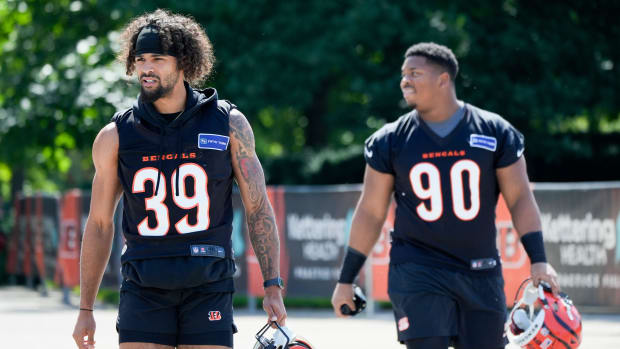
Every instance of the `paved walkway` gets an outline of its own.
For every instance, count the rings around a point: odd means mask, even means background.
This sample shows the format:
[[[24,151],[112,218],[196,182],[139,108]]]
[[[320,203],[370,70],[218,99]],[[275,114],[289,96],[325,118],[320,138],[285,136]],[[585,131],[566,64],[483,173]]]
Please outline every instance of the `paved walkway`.
[[[76,307],[62,305],[60,292],[53,291],[46,297],[42,297],[37,293],[22,287],[1,287],[0,292],[0,348],[17,348],[42,349],[59,348],[66,349],[75,348],[71,336],[77,315]],[[336,348],[405,349],[395,341],[395,329],[391,312],[381,312],[372,317],[362,317],[349,320],[338,319],[328,310],[306,311],[290,310],[287,325],[313,342],[315,348],[325,349]],[[584,323],[582,349],[620,348],[620,314],[618,315],[584,315]],[[95,336],[98,348],[118,348],[117,337],[114,327],[117,310],[111,306],[98,306],[95,315],[97,323],[97,332]],[[240,331],[235,337],[235,348],[251,348],[255,342],[253,335],[267,319],[261,313],[251,314],[246,311],[237,311],[235,318]],[[72,297],[73,304],[78,304],[77,298]]]

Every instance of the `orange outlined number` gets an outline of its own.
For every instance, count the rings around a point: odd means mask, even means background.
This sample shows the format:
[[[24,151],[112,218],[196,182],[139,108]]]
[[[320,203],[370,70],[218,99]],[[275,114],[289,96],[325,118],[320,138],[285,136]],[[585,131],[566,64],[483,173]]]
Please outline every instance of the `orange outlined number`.
[[[176,191],[175,183],[171,178],[171,184],[173,196],[173,200],[178,207],[188,210],[197,207],[197,215],[196,224],[191,225],[188,221],[188,215],[186,215],[174,225],[179,233],[183,234],[207,230],[210,222],[209,215],[209,210],[210,202],[207,188],[208,178],[206,173],[202,167],[194,163],[187,163],[179,166],[179,196],[175,195]],[[153,167],[146,167],[136,172],[132,185],[132,193],[141,193],[145,191],[145,182],[151,181],[154,189],[156,186],[158,174],[160,177],[160,187],[151,197],[145,198],[145,208],[155,212],[156,226],[151,228],[148,223],[148,217],[145,217],[138,225],[138,234],[145,236],[163,236],[168,233],[170,226],[169,210],[164,202],[167,195],[166,182],[165,176]],[[193,196],[188,197],[185,185],[185,177],[192,176],[194,185]],[[174,171],[172,178],[176,177],[176,171]]]
[[[439,169],[434,165],[428,162],[423,162],[415,165],[410,171],[410,181],[413,191],[418,198],[422,200],[430,200],[428,208],[423,201],[417,206],[416,211],[418,213],[419,217],[428,222],[435,221],[440,218],[443,212],[443,202]],[[428,187],[424,187],[422,180],[424,174],[428,179]]]
[[[179,169],[179,195],[173,195],[174,202],[179,207],[188,210],[198,206],[196,224],[192,225],[188,223],[188,215],[185,215],[175,226],[178,232],[181,234],[207,230],[210,224],[209,211],[210,202],[207,191],[207,183],[208,179],[205,170],[200,166],[194,163],[189,163],[182,165]],[[194,178],[194,196],[188,197],[184,183],[187,176]],[[177,193],[174,180],[172,183],[172,192]],[[176,175],[176,171],[172,175],[173,179]]]
[[[481,171],[478,165],[472,160],[464,159],[456,162],[450,169],[450,179],[452,195],[452,205],[455,216],[464,221],[472,220],[478,215],[480,208],[480,177]],[[443,198],[442,194],[440,173],[438,168],[434,165],[428,162],[421,162],[412,167],[410,171],[409,177],[413,193],[421,200],[430,200],[427,202],[422,202],[417,206],[416,211],[421,219],[428,222],[433,222],[440,218],[443,213]],[[468,184],[470,195],[470,206],[466,208],[464,186]],[[463,177],[464,172],[468,173],[468,182],[464,184]],[[426,187],[423,183],[423,176],[427,176]]]

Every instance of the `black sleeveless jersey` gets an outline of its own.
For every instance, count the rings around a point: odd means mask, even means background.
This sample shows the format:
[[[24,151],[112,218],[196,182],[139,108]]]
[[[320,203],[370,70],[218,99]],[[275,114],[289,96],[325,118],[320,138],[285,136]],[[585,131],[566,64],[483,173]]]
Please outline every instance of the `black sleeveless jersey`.
[[[232,104],[218,99],[216,90],[212,88],[196,92],[186,84],[187,98],[185,110],[172,121],[165,120],[150,103],[143,103],[138,99],[131,108],[114,116],[119,138],[118,161],[118,173],[123,190],[123,209],[122,230],[127,244],[121,258],[124,276],[143,286],[171,289],[183,288],[212,283],[231,278],[234,270],[232,259],[231,240],[233,212],[231,199],[233,176],[229,139],[229,114]]]
[[[496,245],[495,209],[499,193],[496,169],[508,166],[518,160],[524,149],[523,136],[499,115],[465,104],[466,112],[463,118],[451,133],[442,138],[435,134],[419,116],[417,112],[413,111],[384,126],[366,140],[365,157],[369,166],[380,172],[392,174],[395,178],[394,197],[397,205],[394,226],[391,256],[391,263],[413,262],[431,266],[440,266],[477,273],[484,272],[501,273],[499,254]]]

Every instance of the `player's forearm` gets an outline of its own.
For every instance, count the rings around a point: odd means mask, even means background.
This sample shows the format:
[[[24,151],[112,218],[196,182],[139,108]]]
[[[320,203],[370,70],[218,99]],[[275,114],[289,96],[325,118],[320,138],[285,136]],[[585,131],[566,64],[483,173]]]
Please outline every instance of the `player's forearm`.
[[[349,246],[362,253],[367,256],[368,256],[373,247],[377,241],[381,232],[382,227],[385,220],[385,216],[381,217],[380,215],[374,215],[367,211],[362,207],[358,207],[355,212],[352,220],[350,237],[349,240]]]
[[[85,308],[92,309],[106,266],[110,256],[114,232],[112,224],[98,225],[88,219],[82,243],[80,265],[80,307]]]
[[[542,230],[539,210],[532,193],[529,191],[523,193],[519,199],[515,201],[513,205],[508,207],[511,214],[514,226],[520,237],[530,232],[538,231]]]
[[[246,209],[246,216],[250,240],[259,263],[264,281],[280,275],[279,254],[279,240],[273,210],[265,194],[259,197],[256,203],[253,207]]]

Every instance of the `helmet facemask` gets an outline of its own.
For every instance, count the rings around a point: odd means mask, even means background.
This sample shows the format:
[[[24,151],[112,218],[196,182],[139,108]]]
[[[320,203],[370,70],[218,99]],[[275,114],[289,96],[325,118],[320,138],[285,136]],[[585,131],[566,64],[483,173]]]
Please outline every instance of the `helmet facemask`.
[[[255,337],[257,341],[252,349],[313,349],[312,345],[305,339],[297,335],[286,326],[280,326],[276,321],[265,324],[256,334]],[[274,332],[268,335],[267,333],[273,324],[276,327]]]

